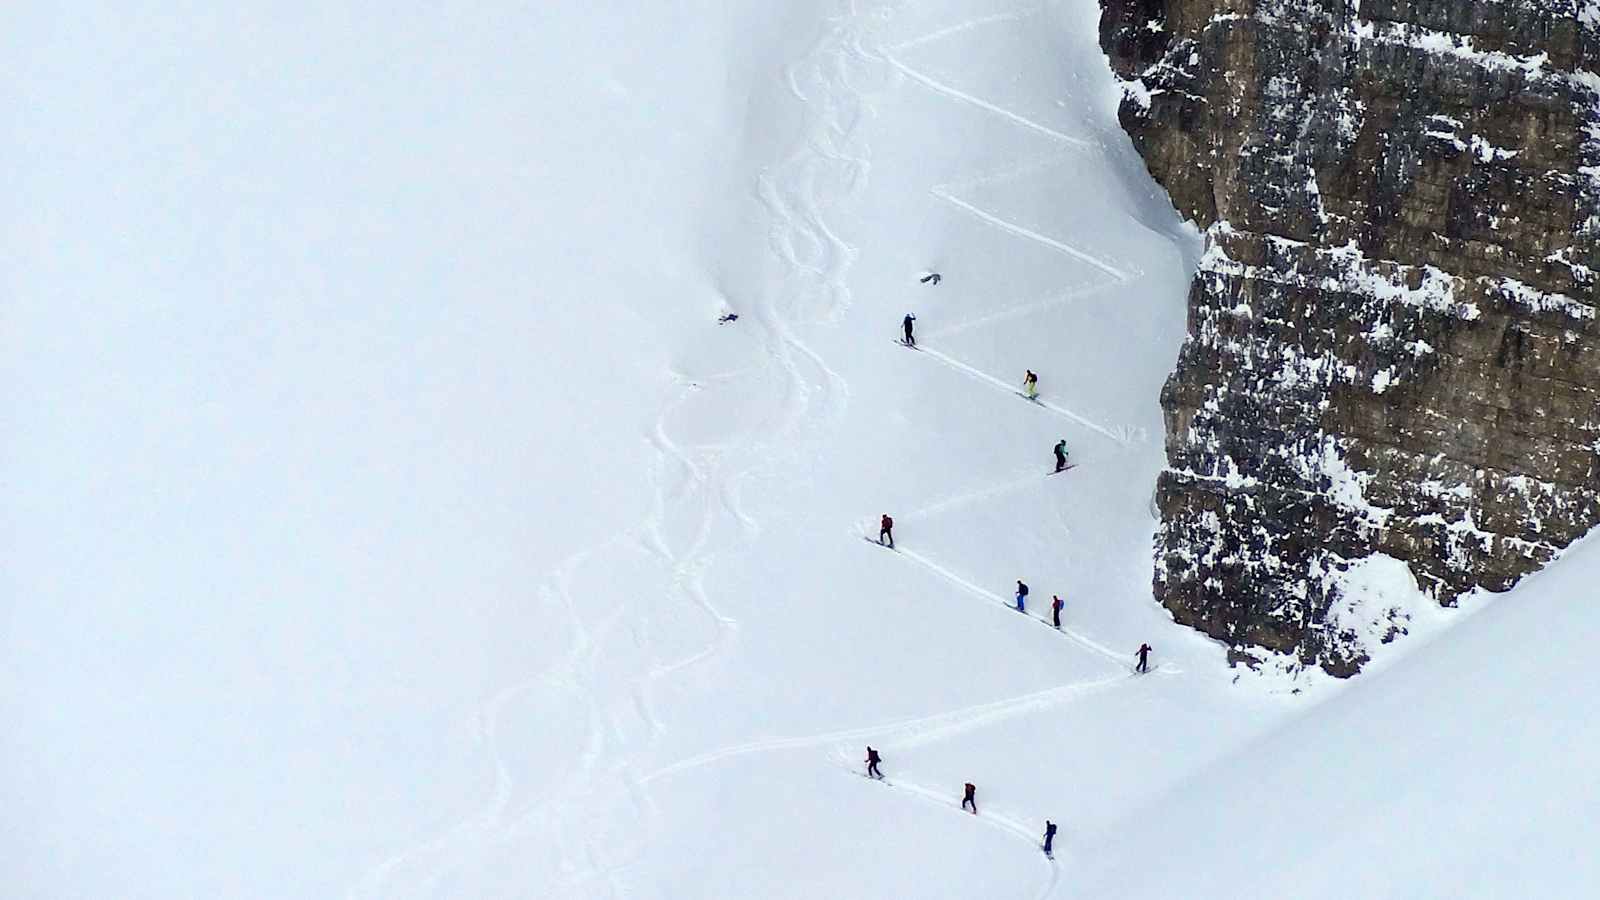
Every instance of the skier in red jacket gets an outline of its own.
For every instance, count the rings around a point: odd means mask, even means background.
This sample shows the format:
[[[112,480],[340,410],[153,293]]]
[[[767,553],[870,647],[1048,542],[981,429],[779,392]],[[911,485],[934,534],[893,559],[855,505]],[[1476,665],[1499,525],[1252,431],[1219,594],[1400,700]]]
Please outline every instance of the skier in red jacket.
[[[893,520],[888,514],[883,514],[881,518],[880,527],[880,534],[877,542],[882,546],[885,542],[887,537],[887,546],[892,549],[894,546],[894,542],[892,532],[893,524]]]
[[[964,788],[964,795],[961,808],[966,809],[970,806],[970,809],[973,814],[977,814],[975,799],[975,785],[971,783],[965,783]]]

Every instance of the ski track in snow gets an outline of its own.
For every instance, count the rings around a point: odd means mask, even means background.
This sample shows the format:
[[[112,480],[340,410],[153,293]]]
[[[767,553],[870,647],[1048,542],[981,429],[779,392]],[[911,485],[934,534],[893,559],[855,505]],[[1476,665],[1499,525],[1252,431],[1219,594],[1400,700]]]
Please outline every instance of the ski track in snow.
[[[937,339],[952,336],[972,329],[999,323],[1045,311],[1083,299],[1105,293],[1120,286],[1123,282],[1112,280],[1099,284],[1057,292],[1033,301],[1028,301],[990,313],[960,320],[925,333],[927,338]]]
[[[396,894],[391,882],[402,881],[424,896],[434,894],[438,883],[454,869],[470,862],[474,853],[490,843],[501,828],[517,782],[500,744],[500,725],[506,708],[536,687],[557,688],[566,687],[578,690],[584,699],[588,729],[578,763],[567,783],[588,777],[601,753],[604,738],[599,723],[601,715],[592,690],[586,688],[600,643],[622,618],[620,609],[607,618],[593,635],[577,614],[568,585],[573,571],[590,557],[618,542],[614,539],[567,557],[553,570],[540,592],[549,600],[559,599],[573,626],[574,637],[564,658],[533,678],[510,685],[487,699],[478,712],[479,738],[485,746],[493,773],[493,786],[482,810],[433,838],[395,854],[372,867],[347,894],[352,897],[387,897]],[[545,795],[554,797],[560,790],[550,790]]]
[[[756,298],[754,316],[772,362],[786,378],[775,426],[724,444],[683,448],[669,435],[669,420],[688,395],[686,390],[665,403],[647,439],[655,455],[650,510],[641,524],[592,548],[571,555],[551,572],[540,592],[564,611],[573,637],[564,657],[545,671],[496,692],[479,707],[479,734],[494,778],[482,810],[439,835],[381,861],[348,893],[351,898],[383,898],[411,893],[436,894],[441,884],[515,841],[543,840],[560,849],[556,889],[571,890],[599,880],[613,897],[624,893],[614,875],[629,862],[596,850],[594,832],[571,827],[578,809],[592,815],[608,798],[595,783],[602,774],[657,829],[652,782],[733,757],[872,739],[897,750],[948,737],[1130,683],[1123,655],[1067,628],[1059,632],[1079,646],[1116,664],[1117,673],[977,705],[883,723],[795,737],[765,739],[713,750],[640,775],[637,764],[654,750],[669,727],[654,710],[652,695],[662,681],[715,659],[737,635],[737,622],[717,609],[704,590],[704,577],[721,547],[710,546],[717,520],[726,514],[747,540],[760,532],[760,524],[741,507],[739,484],[753,475],[774,469],[844,412],[849,385],[796,334],[795,323],[836,324],[851,304],[847,276],[858,254],[826,222],[829,209],[857,195],[871,171],[857,132],[871,91],[892,86],[895,73],[938,93],[1074,148],[1098,146],[953,87],[900,61],[891,52],[952,37],[976,28],[1027,19],[1041,7],[972,18],[887,48],[868,46],[887,11],[863,11],[851,5],[784,75],[790,92],[803,104],[805,123],[794,151],[758,176],[755,193],[771,217],[769,245],[788,270],[780,294]],[[706,645],[675,660],[652,664],[635,678],[625,710],[605,707],[592,685],[606,641],[621,623],[620,609],[590,631],[571,595],[570,580],[586,561],[624,540],[635,542],[668,569],[670,604],[695,608],[714,630]],[[581,700],[586,724],[575,768],[522,809],[512,809],[518,780],[513,754],[501,745],[502,722],[523,696],[541,686],[568,690]],[[934,196],[1011,235],[1049,247],[1111,276],[1111,282],[1074,289],[951,325],[942,335],[999,322],[1100,293],[1140,276],[1061,241],[1000,217],[956,196],[955,192],[1048,166],[1048,159],[930,189]],[[980,598],[1008,607],[1006,600],[903,547],[899,554]],[[945,498],[913,514],[927,514],[1002,495],[1041,476]],[[1112,430],[1047,400],[1036,404],[1125,446],[1133,435],[1128,429]],[[988,811],[976,819],[1039,848],[1031,826]],[[698,515],[682,548],[675,548],[667,529],[669,511],[688,507]],[[931,358],[1014,395],[1013,386],[936,350],[921,348]],[[901,780],[893,788],[948,808],[950,796]],[[651,609],[633,623],[635,641],[647,654],[654,641]],[[1039,896],[1050,896],[1059,882],[1059,868],[1046,859],[1050,875]],[[644,736],[632,735],[623,714],[643,722]],[[611,762],[605,773],[596,772],[601,758]]]
[[[932,42],[990,24],[1027,19],[1039,14],[1045,8],[1041,6],[1034,6],[1011,11],[996,13],[962,21],[889,46],[888,51],[895,52]]]
[[[1037,691],[1022,696],[909,719],[801,736],[763,739],[706,752],[635,778],[641,790],[661,779],[747,754],[803,749],[869,739],[897,749],[944,738],[1131,683],[1123,656],[1067,628],[1059,632],[1081,647],[1115,664],[1114,674]],[[779,172],[790,167],[810,186],[815,171],[805,163],[806,153],[848,163],[847,191],[852,193],[863,184],[870,167],[864,157],[850,156],[834,138],[850,129],[812,126],[803,149],[761,179],[758,192],[775,219],[771,237],[773,251],[789,265],[795,277],[814,280],[825,301],[820,310],[822,321],[836,321],[848,296],[842,280],[830,280],[823,261],[852,261],[854,254],[821,219],[821,205],[810,195],[795,197],[785,192]],[[847,61],[870,58],[861,42],[868,36],[855,25],[861,14],[852,5],[852,14],[819,40],[808,56],[785,72],[790,92],[812,109],[820,106],[832,115],[848,108],[851,123],[860,116],[860,97],[841,104],[839,94],[850,90]],[[1082,251],[971,206],[945,190],[935,189],[933,194],[1014,235],[1029,238],[1110,274],[1111,282],[1063,292],[1042,301],[967,322],[965,327],[1012,318],[1106,290],[1132,277],[1119,268]],[[1050,129],[915,71],[880,49],[876,55],[891,64],[897,71],[945,95],[994,112],[1004,118],[1074,146],[1089,146],[1089,142]],[[1003,495],[1044,477],[1031,472],[1024,478],[946,498],[912,514],[924,515]],[[1005,601],[918,554],[902,551],[903,555],[974,594],[1005,607]],[[982,25],[1026,18],[1033,10],[974,19],[906,43],[902,47],[950,36]],[[781,335],[785,344],[831,376],[822,360],[798,342],[774,313],[762,319]],[[1038,404],[1124,446],[1128,438],[1051,402]],[[1016,393],[1009,384],[937,351],[925,351],[934,358],[991,385]],[[979,818],[1039,848],[1029,825],[993,814]],[[947,797],[935,791],[903,782],[899,788],[921,799],[947,804]],[[1049,879],[1037,896],[1050,896],[1059,882],[1059,869],[1048,859]],[[822,76],[830,67],[818,57],[833,63],[834,79]],[[975,180],[973,184],[1004,176],[992,175]]]
[[[1132,281],[1139,273],[1131,274],[1103,259],[1066,243],[1000,217],[962,199],[940,186],[936,186],[930,189],[935,196],[998,228],[1049,247],[1098,269],[1120,282]]]
[[[1097,433],[1125,448],[1129,442],[1126,437],[1067,408],[1042,398],[1031,401],[1021,398],[1019,388],[950,356],[919,343],[916,349],[931,358],[987,384],[1003,390],[1041,408],[1055,413]]]
[[[973,503],[1002,496],[1030,486],[1037,487],[1042,476],[1038,468],[1034,467],[1026,470],[1020,471],[1016,477],[1004,483],[948,496],[913,510],[899,515],[899,519],[907,521],[940,513]]]
[[[1093,141],[1067,134],[953,87],[927,74],[912,68],[886,52],[883,57],[905,76],[944,96],[963,102],[987,111],[1023,127],[1044,135],[1064,144],[1085,148],[1095,146]],[[1003,21],[996,16],[992,21]]]
[[[1023,715],[1030,714],[1118,686],[1128,679],[1121,673],[1101,678],[1058,686],[1006,699],[894,721],[800,736],[763,739],[722,748],[694,756],[642,776],[640,781],[647,783],[731,758],[749,754],[818,747],[862,740],[880,741],[887,747],[902,749],[950,737]]]
[[[853,132],[865,114],[863,91],[855,82],[870,82],[868,69],[880,63],[861,49],[862,29],[872,24],[855,16],[835,20],[800,60],[785,69],[785,80],[792,94],[805,104],[803,135],[792,152],[759,175],[754,192],[771,217],[768,244],[787,270],[779,293],[757,297],[753,318],[761,330],[771,361],[786,377],[780,424],[768,434],[750,436],[741,443],[751,461],[736,472],[707,481],[747,537],[759,533],[759,524],[738,506],[739,482],[758,473],[783,469],[784,461],[801,455],[805,442],[823,433],[842,413],[848,401],[848,384],[797,333],[795,324],[835,324],[850,305],[847,275],[858,254],[826,222],[826,211],[854,196],[865,182],[870,165]],[[683,589],[710,615],[721,618],[703,591],[703,575],[710,557],[696,545],[690,559],[678,563]],[[601,864],[592,856],[563,875],[560,887],[573,890],[626,865],[626,859]],[[648,790],[656,775],[639,775],[637,763],[631,760],[617,766],[630,794],[648,811],[655,807]],[[679,662],[656,668],[650,682],[715,656],[721,646],[712,646]],[[654,442],[693,469],[693,464],[658,427]]]
[[[1103,293],[1144,276],[1144,270],[1131,271],[1070,244],[1004,218],[958,196],[982,185],[1016,179],[1060,163],[1046,157],[931,187],[929,192],[940,200],[1012,236],[1041,245],[1090,266],[1110,277],[1110,281],[1072,289],[949,325],[932,336],[947,336],[978,327],[999,323]],[[956,88],[899,60],[893,52],[961,35],[975,28],[1024,20],[1039,12],[1041,7],[970,18],[878,51],[901,75],[949,99],[984,110],[1013,124],[1074,148],[1096,148],[1099,144],[1064,132]],[[1036,398],[1032,403],[1085,427],[1123,447],[1148,440],[1142,428],[1127,426],[1106,427],[1052,401]],[[1014,604],[913,550],[897,547],[897,554],[969,593],[1016,613]],[[913,512],[911,516],[924,515],[1003,495],[1023,482],[1002,484],[945,498]],[[1012,394],[1020,393],[1013,385],[949,355],[919,344],[920,352],[979,381]],[[1061,627],[1059,633],[1081,647],[1117,665],[1118,672],[1129,672],[1131,654],[1122,654],[1070,628]],[[1029,825],[997,815],[990,824],[1024,840],[1037,849],[1041,845]],[[901,780],[891,786],[946,807],[953,799],[947,794]],[[1055,893],[1061,873],[1053,860],[1048,860],[1050,879],[1037,895],[1041,899]],[[1132,683],[1128,675],[1122,674],[1083,684],[1083,688]],[[1181,670],[1159,665],[1153,672],[1170,675],[1181,674]],[[1027,614],[1050,628],[1046,620]]]
[[[1055,629],[1041,618],[1029,613],[1016,612],[1014,603],[960,576],[922,555],[898,545],[893,552],[923,567],[949,582],[980,598],[987,600],[1018,615],[1023,615],[1045,624],[1085,649],[1117,664],[1122,670],[1127,668],[1127,654],[1121,654],[1065,626]]]
[[[1059,883],[1060,873],[1057,861],[1042,852],[1042,826],[1036,831],[1027,823],[1015,817],[986,806],[974,815],[961,806],[960,798],[951,792],[938,790],[914,782],[897,773],[894,778],[872,779],[856,769],[849,759],[840,754],[835,754],[835,763],[853,774],[868,778],[886,789],[908,793],[919,799],[960,815],[984,827],[994,828],[1020,840],[1038,852],[1040,860],[1049,868],[1049,881],[1035,896],[1040,900],[1051,895]]]

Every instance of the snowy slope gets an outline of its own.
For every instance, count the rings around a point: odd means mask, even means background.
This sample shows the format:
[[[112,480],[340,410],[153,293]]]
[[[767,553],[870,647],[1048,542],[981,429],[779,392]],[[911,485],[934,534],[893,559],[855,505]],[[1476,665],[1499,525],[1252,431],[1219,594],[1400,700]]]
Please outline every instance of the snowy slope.
[[[1130,814],[1203,815],[1196,773],[1226,771],[1318,722],[1325,683],[1299,696],[1235,681],[1217,647],[1172,623],[1149,599],[1152,485],[1163,460],[1157,394],[1184,332],[1184,295],[1197,248],[1115,125],[1115,86],[1094,40],[1095,4],[980,0],[824,5],[796,3],[542,6],[447,11],[103,6],[80,18],[36,4],[8,12],[5,157],[21,161],[5,206],[4,453],[4,738],[0,745],[0,876],[22,896],[675,897],[1036,896],[1081,893],[1095,858],[1149,866],[1127,838]],[[897,518],[897,552],[863,542],[883,512]],[[867,743],[883,751],[887,785],[858,777]],[[1046,816],[1062,825],[1054,863],[1035,846]],[[905,312],[917,312],[921,350],[893,344]],[[1140,641],[1157,646],[1154,675],[1128,671]],[[1017,396],[1025,367],[1040,372],[1041,404]],[[1033,586],[1029,615],[1007,608],[1017,578]],[[1064,630],[1043,623],[1052,592],[1067,599]],[[977,783],[980,816],[957,809],[962,782]],[[1078,468],[1046,477],[1061,437]],[[1354,690],[1329,709],[1360,718]]]
[[[1585,653],[1600,637],[1600,616],[1589,601],[1599,547],[1590,539],[1575,546],[1557,565],[1528,579],[1512,596],[1471,616],[1448,634],[1348,690],[1149,804],[1097,845],[1080,896],[1295,897],[1588,896],[1600,885],[1600,865],[1593,851],[1600,827],[1593,805],[1600,785],[1589,751],[1600,739],[1600,724],[1592,712],[1600,681]],[[1151,846],[1162,848],[1162,865],[1146,866]]]

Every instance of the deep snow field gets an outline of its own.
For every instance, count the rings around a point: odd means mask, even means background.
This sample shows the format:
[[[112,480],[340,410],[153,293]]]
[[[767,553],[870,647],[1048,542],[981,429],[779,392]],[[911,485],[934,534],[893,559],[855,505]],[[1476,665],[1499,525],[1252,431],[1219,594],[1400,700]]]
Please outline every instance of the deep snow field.
[[[1158,393],[1184,333],[1184,295],[1199,249],[1120,131],[1092,1],[943,0],[886,4],[749,0],[674,4],[476,4],[472,10],[352,4],[17,4],[0,13],[0,159],[6,160],[0,342],[4,560],[0,570],[0,881],[5,897],[691,898],[1529,896],[1596,885],[1595,718],[1593,546],[1500,600],[1433,616],[1355,683],[1228,670],[1221,648],[1172,622],[1150,598],[1151,491],[1163,461]],[[898,551],[863,543],[885,511],[895,517]],[[867,744],[882,750],[885,784],[860,777]],[[905,313],[916,313],[920,351],[895,346]],[[1061,825],[1053,862],[1037,847],[1046,817]],[[1033,587],[1027,615],[1006,608],[1016,579]],[[1017,395],[1025,368],[1040,373],[1041,404]],[[1130,672],[1140,642],[1155,645],[1153,674]],[[1062,437],[1077,468],[1046,478]],[[1045,623],[1052,593],[1067,601],[1061,632]],[[957,808],[964,781],[977,784],[978,816]]]

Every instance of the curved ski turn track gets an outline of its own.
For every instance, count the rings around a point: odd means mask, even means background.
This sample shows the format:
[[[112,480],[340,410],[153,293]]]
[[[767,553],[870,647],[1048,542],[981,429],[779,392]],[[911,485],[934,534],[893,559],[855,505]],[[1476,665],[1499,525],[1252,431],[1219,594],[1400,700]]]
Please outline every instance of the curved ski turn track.
[[[704,586],[717,557],[763,532],[762,523],[740,506],[741,483],[801,458],[801,449],[824,438],[849,401],[850,385],[799,337],[802,329],[837,325],[853,305],[848,277],[859,253],[829,220],[867,185],[872,163],[858,128],[876,103],[913,89],[991,116],[994,128],[1019,128],[1068,150],[1096,152],[1095,137],[1071,134],[921,70],[900,56],[907,50],[937,46],[953,50],[969,35],[993,28],[1027,29],[1045,7],[978,15],[885,45],[881,37],[893,25],[895,9],[851,4],[784,73],[789,93],[801,106],[802,126],[791,150],[759,175],[753,191],[768,216],[768,244],[781,269],[779,290],[754,298],[750,316],[765,352],[763,367],[780,385],[770,420],[737,436],[704,443],[675,435],[678,413],[699,386],[684,382],[643,439],[653,458],[649,515],[608,542],[575,554],[551,571],[539,591],[572,636],[566,654],[552,666],[485,699],[477,716],[491,783],[477,811],[438,835],[376,864],[349,894],[357,899],[440,895],[497,856],[536,840],[556,847],[552,894],[625,894],[614,873],[627,864],[596,846],[605,838],[591,810],[622,807],[654,832],[659,818],[651,790],[663,780],[727,759],[751,754],[828,749],[827,759],[845,768],[863,739],[899,752],[1128,686],[1130,656],[1070,627],[1058,631],[1073,650],[1091,656],[1104,674],[1006,698],[884,722],[732,744],[651,769],[645,767],[672,726],[654,700],[663,686],[710,666],[739,638],[739,623],[721,611]],[[1145,273],[993,211],[962,195],[1025,177],[1051,162],[1015,164],[926,187],[929,195],[1004,238],[1060,255],[1095,272],[1102,280],[950,321],[934,337],[998,327],[1075,302],[1092,302]],[[556,783],[523,790],[534,775],[501,745],[510,717],[527,715],[518,702],[538,688],[570,696],[583,726],[573,764]],[[640,553],[662,572],[667,588],[625,623],[619,609],[596,618],[583,609],[573,584],[596,561],[624,549]],[[1043,480],[1041,470],[995,485],[935,497],[902,520],[981,507]],[[1027,408],[1016,402],[1014,416],[1054,413],[1117,450],[1141,435],[1096,420],[1048,397]],[[961,592],[1006,607],[1009,602],[918,549],[901,545],[897,554]],[[922,805],[959,812],[957,796],[917,784],[914,771],[896,771],[891,790]],[[1016,394],[1014,385],[944,350],[921,346],[920,354],[986,387]],[[1037,828],[1009,815],[987,809],[975,820],[1039,854]],[[628,703],[608,702],[596,682],[618,677],[618,648],[624,645]],[[1038,897],[1054,893],[1062,877],[1056,862],[1047,859]],[[683,649],[683,622],[698,622],[699,645]],[[1040,618],[1013,618],[1036,641]],[[681,648],[663,657],[657,647]]]

